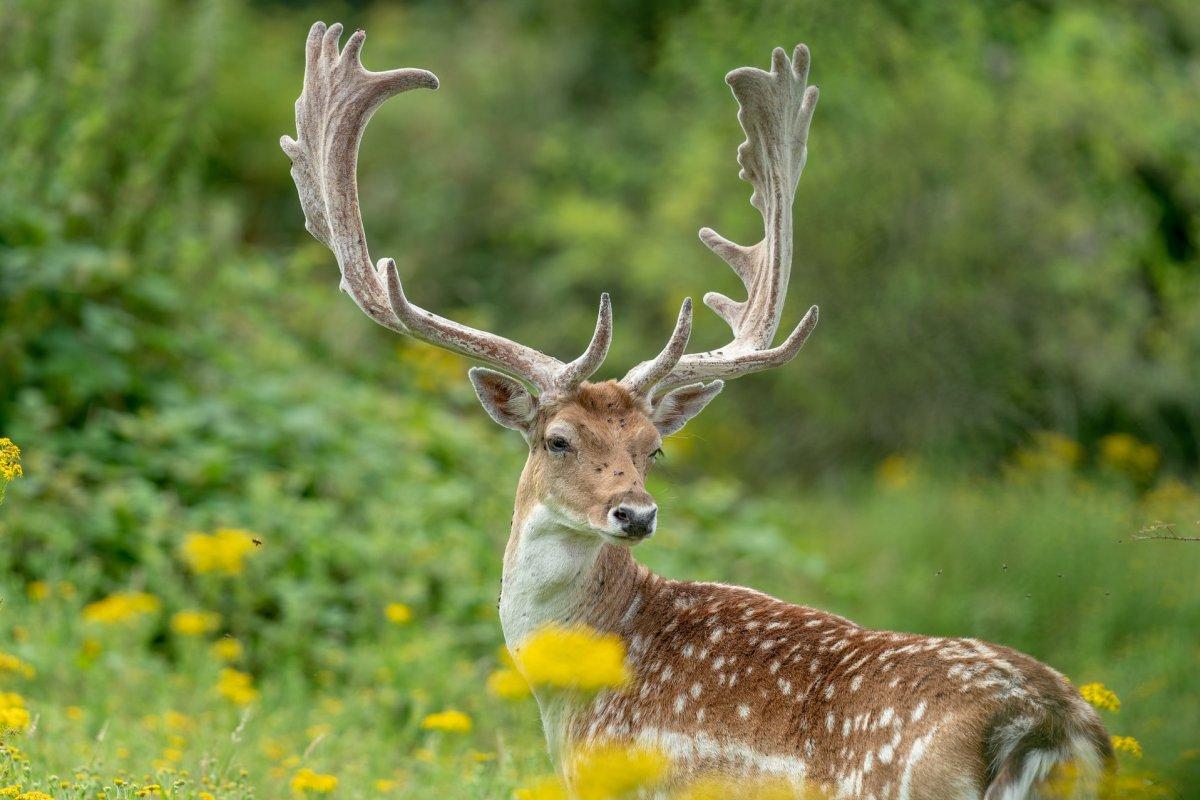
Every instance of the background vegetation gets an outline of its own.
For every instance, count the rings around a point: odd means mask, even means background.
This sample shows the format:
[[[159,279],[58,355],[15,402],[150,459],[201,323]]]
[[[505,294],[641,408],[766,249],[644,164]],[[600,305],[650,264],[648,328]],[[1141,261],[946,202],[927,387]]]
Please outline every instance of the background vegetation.
[[[733,159],[740,132],[722,74],[737,64],[765,65],[771,46],[808,42],[822,94],[798,197],[792,312],[818,301],[823,321],[800,359],[787,369],[742,380],[669,446],[666,467],[653,478],[665,529],[639,556],[667,575],[742,582],[876,626],[995,639],[1046,659],[1079,683],[1101,680],[1125,699],[1112,731],[1138,737],[1146,755],[1130,768],[1156,775],[1175,797],[1199,797],[1200,544],[1132,538],[1154,521],[1194,537],[1200,513],[1200,216],[1200,13],[1188,2],[923,3],[657,2],[358,5],[9,0],[0,14],[0,433],[22,446],[24,469],[0,509],[0,654],[0,690],[18,693],[31,722],[0,757],[7,781],[70,798],[143,792],[273,797],[332,788],[341,796],[499,797],[546,768],[534,706],[483,691],[501,639],[494,609],[501,551],[523,446],[477,411],[460,360],[390,337],[337,293],[333,257],[306,234],[277,136],[291,130],[306,28],[317,17],[368,29],[367,65],[430,67],[444,88],[393,100],[372,123],[359,173],[374,254],[397,256],[411,294],[424,304],[565,356],[582,348],[599,290],[612,290],[619,322],[611,376],[659,347],[682,295],[736,290],[736,278],[693,238],[701,224],[748,243],[760,230]],[[186,536],[226,528],[263,542],[236,556],[240,571],[199,567]],[[452,708],[470,715],[470,732],[421,729],[427,714]],[[726,331],[713,315],[700,322],[697,344],[717,344]]]

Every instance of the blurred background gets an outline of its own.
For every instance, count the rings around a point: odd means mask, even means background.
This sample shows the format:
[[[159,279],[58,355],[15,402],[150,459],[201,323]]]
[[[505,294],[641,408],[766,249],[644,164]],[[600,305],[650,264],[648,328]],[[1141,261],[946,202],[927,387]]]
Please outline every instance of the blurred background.
[[[0,508],[0,682],[31,716],[0,753],[0,781],[71,797],[123,797],[152,786],[178,797],[307,794],[506,797],[530,775],[547,770],[534,704],[484,690],[501,638],[493,604],[523,444],[477,409],[461,358],[405,341],[370,323],[338,289],[333,256],[307,234],[278,136],[293,132],[306,32],[316,18],[367,29],[367,67],[424,66],[441,77],[442,89],[394,98],[371,122],[358,172],[372,255],[393,256],[416,303],[566,358],[583,349],[601,290],[613,293],[617,338],[600,378],[615,377],[662,346],[682,297],[742,291],[735,275],[695,239],[702,225],[749,245],[762,231],[734,158],[742,134],[723,74],[737,65],[767,66],[771,47],[808,43],[821,96],[796,202],[795,258],[785,328],[817,302],[822,322],[791,366],[739,380],[667,447],[651,487],[663,506],[663,530],[638,556],[667,576],[740,582],[881,627],[992,639],[1043,658],[1077,683],[1102,682],[1125,702],[1104,712],[1113,733],[1137,738],[1145,755],[1123,754],[1128,772],[1163,797],[1200,797],[1200,543],[1169,539],[1200,536],[1200,6],[1176,0],[948,4],[915,0],[855,4],[713,0],[372,4],[141,0],[7,0],[0,20],[0,434],[21,446],[23,469]],[[701,309],[694,344],[718,346],[729,333],[717,316]],[[445,708],[468,715],[469,732],[422,724]]]

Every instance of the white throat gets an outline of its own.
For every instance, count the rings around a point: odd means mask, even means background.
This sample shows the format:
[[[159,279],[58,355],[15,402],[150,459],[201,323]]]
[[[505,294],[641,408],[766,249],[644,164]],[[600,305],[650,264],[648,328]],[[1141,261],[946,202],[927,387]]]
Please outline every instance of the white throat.
[[[598,535],[567,527],[546,505],[536,504],[514,533],[517,538],[505,560],[499,610],[504,636],[510,650],[516,648],[531,633],[549,623],[567,623],[581,607],[579,593],[597,558],[602,542]]]

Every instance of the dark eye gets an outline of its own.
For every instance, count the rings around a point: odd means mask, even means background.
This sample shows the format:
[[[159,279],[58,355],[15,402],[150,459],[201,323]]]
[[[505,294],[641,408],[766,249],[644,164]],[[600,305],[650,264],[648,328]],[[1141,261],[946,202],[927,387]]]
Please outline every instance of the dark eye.
[[[554,453],[565,453],[571,449],[570,443],[565,437],[559,436],[551,436],[547,438],[546,446],[548,451]]]

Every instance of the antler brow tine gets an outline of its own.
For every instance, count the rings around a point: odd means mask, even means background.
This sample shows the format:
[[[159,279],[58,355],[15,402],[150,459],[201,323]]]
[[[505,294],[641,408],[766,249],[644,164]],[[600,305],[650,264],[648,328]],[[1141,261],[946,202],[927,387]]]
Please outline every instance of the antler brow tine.
[[[342,25],[313,24],[308,35],[303,90],[296,104],[297,138],[281,137],[281,147],[292,161],[292,170],[309,232],[333,251],[341,272],[341,286],[370,318],[389,329],[495,366],[534,385],[541,392],[572,391],[601,365],[612,339],[611,306],[607,294],[602,297],[600,313],[592,340],[584,354],[569,364],[511,340],[446,319],[412,304],[406,297],[393,259],[382,259],[376,268],[371,262],[361,216],[356,175],[359,144],[370,117],[389,97],[416,88],[438,89],[439,81],[433,73],[420,69],[396,69],[383,72],[366,71],[360,58],[366,32],[358,29],[339,52]]]

